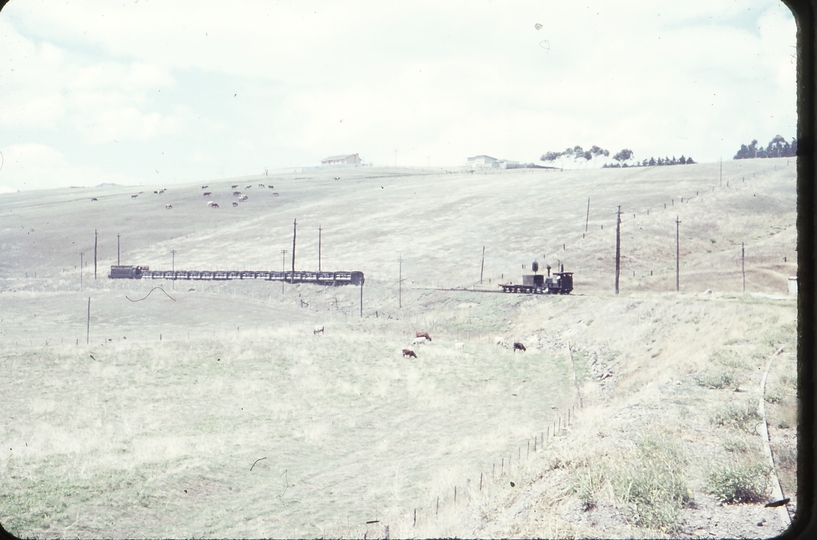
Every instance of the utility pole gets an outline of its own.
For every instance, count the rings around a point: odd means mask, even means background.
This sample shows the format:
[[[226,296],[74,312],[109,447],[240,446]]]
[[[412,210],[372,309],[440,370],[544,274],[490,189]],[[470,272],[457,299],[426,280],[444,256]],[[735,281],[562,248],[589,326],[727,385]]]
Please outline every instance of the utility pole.
[[[742,242],[741,247],[741,258],[742,276],[742,280],[743,284],[742,289],[744,293],[745,291],[745,257],[744,242]]]
[[[618,294],[619,292],[620,261],[620,243],[621,205],[618,206],[617,217],[616,240],[616,252],[615,287],[615,293]]]
[[[485,246],[483,246],[482,253],[482,258],[480,276],[480,284],[484,283],[483,282],[484,259],[485,250]]]
[[[282,257],[282,294],[284,293],[285,273],[285,256],[287,252],[287,250],[283,249],[282,251],[281,249]]]
[[[678,216],[676,218],[676,291],[679,291],[679,258],[679,226],[680,222]]]
[[[97,240],[98,234],[97,236],[97,231],[95,228],[94,255],[94,279],[96,282],[97,278]]]
[[[291,283],[294,283],[295,261],[295,255],[296,233],[297,221],[295,218],[293,226],[293,240],[292,257],[291,261],[292,265],[292,270]]]
[[[588,197],[587,209],[586,216],[586,225],[585,232],[589,231],[588,230],[589,218],[590,200],[590,197]]]
[[[90,343],[89,342],[90,320],[90,311],[91,299],[89,296],[88,300],[87,311],[86,336],[86,344]]]
[[[120,235],[118,232],[117,237],[117,265],[120,265]]]
[[[319,253],[318,252],[319,257],[318,264],[318,272],[321,272],[321,234],[322,230],[320,224],[319,226],[319,243],[318,247]]]

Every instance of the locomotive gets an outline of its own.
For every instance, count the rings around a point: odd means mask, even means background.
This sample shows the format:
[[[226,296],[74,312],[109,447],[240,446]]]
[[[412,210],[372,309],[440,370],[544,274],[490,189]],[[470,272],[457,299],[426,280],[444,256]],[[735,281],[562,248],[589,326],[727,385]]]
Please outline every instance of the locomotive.
[[[498,285],[505,293],[540,294],[569,294],[573,289],[573,272],[564,272],[564,265],[560,265],[560,271],[551,273],[551,266],[547,264],[547,276],[538,274],[538,262],[534,261],[531,266],[535,274],[529,275],[522,275],[522,284],[515,284],[511,283]]]

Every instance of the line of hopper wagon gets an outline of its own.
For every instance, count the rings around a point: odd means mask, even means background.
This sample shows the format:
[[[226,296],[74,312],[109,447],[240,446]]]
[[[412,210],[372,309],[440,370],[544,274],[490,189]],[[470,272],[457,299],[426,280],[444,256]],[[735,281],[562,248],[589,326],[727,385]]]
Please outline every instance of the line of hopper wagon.
[[[325,272],[303,271],[239,271],[217,270],[151,270],[146,266],[118,266],[111,266],[110,279],[143,279],[220,281],[241,280],[282,281],[293,283],[308,283],[332,286],[349,285],[362,285],[364,281],[364,273],[359,271],[329,271]]]

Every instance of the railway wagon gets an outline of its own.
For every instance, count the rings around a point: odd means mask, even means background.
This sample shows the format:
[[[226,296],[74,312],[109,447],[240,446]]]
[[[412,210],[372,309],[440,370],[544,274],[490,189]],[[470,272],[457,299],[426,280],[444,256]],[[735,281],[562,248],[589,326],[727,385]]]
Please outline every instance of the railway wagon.
[[[150,270],[148,266],[118,266],[111,266],[110,279],[143,279],[224,281],[235,280],[285,281],[292,283],[310,283],[330,286],[351,285],[362,285],[365,280],[364,273],[360,271],[341,271],[325,272],[303,271],[258,271],[200,270]]]

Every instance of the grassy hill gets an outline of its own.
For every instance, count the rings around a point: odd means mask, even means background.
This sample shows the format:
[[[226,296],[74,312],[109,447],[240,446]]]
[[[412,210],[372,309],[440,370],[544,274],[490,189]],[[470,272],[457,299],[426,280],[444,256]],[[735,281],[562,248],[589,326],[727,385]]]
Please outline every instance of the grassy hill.
[[[788,294],[788,277],[796,274],[795,161],[768,159],[711,164],[633,169],[477,171],[360,168],[201,182],[195,185],[77,188],[0,195],[0,368],[0,383],[11,390],[0,431],[0,523],[20,536],[384,536],[388,524],[390,536],[551,536],[774,535],[785,527],[780,515],[762,506],[772,495],[764,484],[758,499],[742,505],[719,505],[719,478],[766,481],[762,440],[755,430],[761,378],[770,365],[765,395],[777,472],[786,497],[794,492],[795,297]],[[163,282],[106,279],[120,239],[122,263],[165,269],[277,270],[290,264],[293,220],[297,221],[296,269],[317,270],[321,227],[321,269],[364,271],[362,318],[359,288],[243,282]],[[558,297],[491,294],[501,282],[520,281],[533,260],[575,272],[575,292]],[[614,295],[616,210],[621,205],[621,294]],[[430,331],[433,342],[415,347],[417,360],[401,356],[418,330]],[[496,337],[524,342],[528,350],[517,354],[495,345]],[[680,293],[675,293],[676,217],[679,221]],[[98,232],[97,280],[93,279],[94,230]],[[742,292],[741,243],[745,244],[746,293]],[[234,190],[249,197],[233,208]]]

